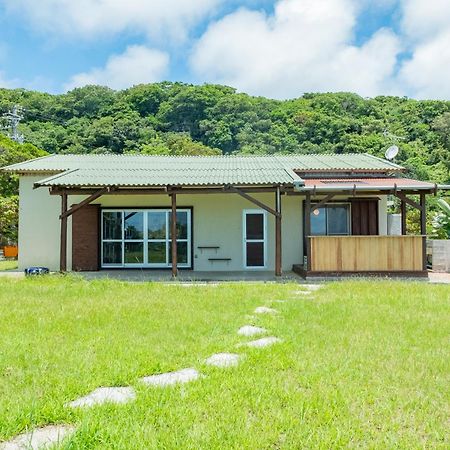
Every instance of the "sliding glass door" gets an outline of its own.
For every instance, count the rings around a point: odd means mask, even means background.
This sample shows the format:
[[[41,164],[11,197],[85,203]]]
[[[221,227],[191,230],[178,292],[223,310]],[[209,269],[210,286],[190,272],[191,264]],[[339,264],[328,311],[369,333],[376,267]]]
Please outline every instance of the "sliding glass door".
[[[102,210],[102,267],[133,267],[168,268],[172,266],[171,251],[171,209],[151,209],[147,210]],[[178,209],[177,214],[177,243],[178,267],[191,267],[191,211],[187,209]]]

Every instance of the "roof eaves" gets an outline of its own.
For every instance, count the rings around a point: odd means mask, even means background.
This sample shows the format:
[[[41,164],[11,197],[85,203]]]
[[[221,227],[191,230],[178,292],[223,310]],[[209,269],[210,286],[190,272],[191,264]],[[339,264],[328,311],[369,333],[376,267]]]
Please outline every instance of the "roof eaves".
[[[68,170],[57,174],[39,181],[34,183],[33,188],[34,189],[41,187],[46,186],[46,184],[55,180],[59,178],[78,171],[80,169],[71,169],[73,170]]]
[[[27,169],[22,169],[24,168],[20,167],[28,164],[33,163],[36,161],[49,158],[52,158],[56,155],[50,154],[49,155],[45,155],[41,157],[35,158],[21,162],[6,166],[0,168],[0,171],[9,172],[28,172]],[[35,171],[31,170],[30,172],[38,172],[40,171]]]

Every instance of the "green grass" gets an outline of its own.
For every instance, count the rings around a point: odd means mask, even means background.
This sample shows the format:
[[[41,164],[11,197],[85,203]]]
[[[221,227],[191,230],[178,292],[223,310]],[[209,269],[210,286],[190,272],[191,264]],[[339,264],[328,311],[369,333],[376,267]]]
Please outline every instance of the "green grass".
[[[2,260],[4,261],[0,261],[0,271],[13,270],[17,269],[18,268],[18,264],[17,260]]]
[[[315,299],[302,298],[285,303],[275,303],[276,299],[291,299],[298,286],[293,284],[224,284],[217,286],[182,287],[178,285],[138,284],[104,280],[89,282],[73,277],[53,277],[18,280],[0,279],[0,442],[31,427],[54,423],[74,423],[78,432],[65,444],[66,448],[137,449],[147,448],[196,449],[389,448],[449,448],[450,387],[449,360],[450,287],[421,283],[383,282],[346,282],[330,284],[314,295]],[[64,403],[86,394],[98,386],[131,385],[137,389],[137,401],[127,404],[72,411],[63,407]],[[206,376],[187,385],[163,389],[144,387],[137,381],[140,376],[195,366]],[[234,346],[249,339],[236,336],[237,328],[248,323],[262,326],[285,341],[267,349],[250,349]],[[207,367],[202,363],[207,356],[220,351],[236,351],[246,355],[239,367],[225,370]],[[255,306],[269,305],[279,310],[279,315],[248,318]]]

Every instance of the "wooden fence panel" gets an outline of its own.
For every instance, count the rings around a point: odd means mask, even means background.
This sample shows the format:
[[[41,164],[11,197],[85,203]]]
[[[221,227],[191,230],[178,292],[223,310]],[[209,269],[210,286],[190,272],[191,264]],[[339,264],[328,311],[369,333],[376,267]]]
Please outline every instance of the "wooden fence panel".
[[[394,272],[401,271],[410,272],[423,270],[423,236],[315,236],[309,238],[311,242],[311,271],[318,272]]]

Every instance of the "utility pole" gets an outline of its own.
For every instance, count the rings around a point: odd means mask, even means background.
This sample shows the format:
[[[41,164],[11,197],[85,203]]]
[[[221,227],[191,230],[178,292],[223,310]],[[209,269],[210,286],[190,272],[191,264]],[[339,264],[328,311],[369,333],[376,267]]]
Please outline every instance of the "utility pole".
[[[18,126],[20,122],[23,118],[23,108],[19,105],[14,105],[12,109],[6,113],[3,114],[3,118],[5,119],[7,125],[4,128],[8,130],[8,137],[16,142],[20,143],[24,143],[24,136],[18,130]]]

